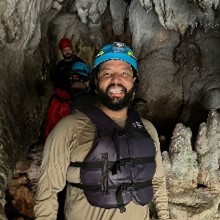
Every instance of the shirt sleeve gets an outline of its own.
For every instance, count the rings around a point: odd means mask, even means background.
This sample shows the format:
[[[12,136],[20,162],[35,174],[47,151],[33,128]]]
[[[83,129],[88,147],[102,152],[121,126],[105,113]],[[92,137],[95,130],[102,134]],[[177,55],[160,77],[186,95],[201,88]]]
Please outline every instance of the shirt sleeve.
[[[71,126],[73,123],[71,116],[67,116],[60,121],[51,132],[48,137],[46,141],[44,149],[42,162],[40,170],[40,176],[37,188],[35,204],[34,211],[36,220],[56,220],[57,218],[58,207],[57,194],[59,192],[65,187],[66,181],[66,174],[70,161],[70,146],[76,142],[76,135],[73,131]]]
[[[155,159],[156,163],[156,171],[152,181],[154,192],[154,197],[153,201],[156,207],[157,213],[159,219],[169,219],[168,204],[168,196],[166,186],[166,181],[162,159],[160,147],[160,144],[157,132],[155,128],[149,121],[145,120],[143,120],[145,127],[154,141],[155,142],[156,150],[156,155]]]

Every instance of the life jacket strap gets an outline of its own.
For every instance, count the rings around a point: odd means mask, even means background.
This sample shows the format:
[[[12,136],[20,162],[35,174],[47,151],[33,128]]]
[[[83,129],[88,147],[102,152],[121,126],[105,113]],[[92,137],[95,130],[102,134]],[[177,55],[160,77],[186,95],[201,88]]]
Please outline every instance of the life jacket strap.
[[[123,191],[132,191],[147,187],[152,185],[152,180],[148,180],[150,181],[132,183],[123,183],[119,186],[110,186],[109,189],[117,189],[116,191],[116,195],[117,205],[120,210],[121,213],[126,211],[125,205],[124,202],[123,197],[122,195]],[[101,190],[102,186],[100,185],[86,185],[79,183],[75,183],[69,182],[69,183],[71,186],[79,188],[83,190],[92,191],[97,191]],[[104,193],[106,193],[105,191]]]
[[[131,191],[147,187],[152,185],[152,180],[148,180],[150,181],[141,182],[131,183],[125,183],[121,184],[119,188],[117,189],[116,193],[116,197],[117,203],[121,213],[125,212],[126,210],[122,194],[124,190],[125,191]]]
[[[115,130],[97,130],[97,137],[100,137],[111,136],[115,133],[117,132],[119,136],[123,136],[129,138],[145,138],[147,134],[146,132],[129,132],[122,130],[118,129],[116,132],[116,128]]]
[[[151,156],[153,157],[149,157],[131,158],[121,159],[117,161],[108,161],[108,169],[111,170],[118,166],[119,165],[124,166],[128,165],[133,166],[139,164],[147,163],[151,163],[155,162],[155,157]],[[102,161],[92,162],[81,162],[75,161],[77,162],[72,162],[71,161],[70,166],[76,167],[89,169],[89,170],[102,168],[103,163]]]
[[[132,190],[136,190],[138,189],[147,187],[152,185],[152,180],[148,180],[150,181],[141,182],[131,183],[122,183],[121,185],[117,186],[109,186],[109,189],[117,189],[117,190],[116,194],[119,191]],[[70,185],[77,188],[90,191],[100,190],[101,189],[101,185],[98,184],[94,185],[87,185],[79,183],[75,183],[69,182]]]

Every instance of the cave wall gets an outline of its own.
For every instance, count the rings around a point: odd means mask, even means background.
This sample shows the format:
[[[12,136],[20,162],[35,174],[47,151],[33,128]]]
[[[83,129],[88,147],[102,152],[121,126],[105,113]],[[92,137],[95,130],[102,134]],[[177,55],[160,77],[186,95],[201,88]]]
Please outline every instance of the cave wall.
[[[17,0],[2,0],[0,4],[0,68],[1,80],[0,92],[1,96],[0,105],[0,175],[0,218],[4,219],[5,187],[12,175],[16,161],[23,157],[32,143],[36,141],[40,134],[40,130],[51,94],[51,86],[49,72],[61,57],[57,47],[58,40],[65,35],[72,40],[76,54],[91,64],[95,52],[105,43],[115,40],[123,40],[133,48],[138,59],[140,68],[140,86],[136,96],[143,100],[137,104],[137,108],[143,116],[149,119],[156,125],[160,134],[171,135],[176,123],[181,122],[193,127],[195,132],[201,122],[205,120],[210,109],[218,109],[220,104],[219,61],[220,45],[219,14],[219,0],[201,1],[184,1],[133,0],[129,1],[125,0],[77,0],[73,1],[67,0],[32,0],[28,2]]]
[[[43,116],[45,109],[42,104],[46,100],[36,91],[36,85],[44,79],[42,69],[43,57],[39,47],[41,39],[43,28],[42,22],[44,21],[45,14],[50,10],[52,1],[31,1],[28,3],[21,1],[1,1],[0,44],[0,55],[1,59],[0,66],[1,81],[0,92],[1,96],[0,105],[0,138],[1,142],[0,155],[0,215],[0,219],[4,219],[4,212],[5,196],[4,192],[7,182],[11,178],[16,161],[24,155],[28,148],[39,136],[39,129],[41,125]],[[48,10],[48,4],[50,7]]]

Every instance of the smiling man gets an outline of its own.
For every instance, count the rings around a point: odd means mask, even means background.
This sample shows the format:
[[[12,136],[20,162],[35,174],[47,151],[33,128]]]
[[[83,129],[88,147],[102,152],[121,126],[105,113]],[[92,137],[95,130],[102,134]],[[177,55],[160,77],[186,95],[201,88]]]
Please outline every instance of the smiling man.
[[[37,220],[56,219],[58,210],[57,193],[63,189],[67,181],[67,192],[65,204],[65,219],[70,220],[149,220],[149,209],[148,205],[153,199],[159,219],[169,219],[168,200],[159,142],[157,133],[153,125],[145,119],[141,119],[137,112],[129,108],[134,97],[138,79],[137,61],[133,54],[132,50],[123,43],[116,42],[104,46],[99,52],[95,59],[93,71],[96,76],[97,95],[99,100],[97,105],[87,109],[81,109],[62,119],[48,137],[45,147],[43,160],[36,198],[35,214]]]
[[[136,79],[133,75],[133,71],[131,66],[127,63],[123,61],[119,60],[111,60],[103,63],[100,68],[99,76],[99,83],[97,87],[97,92],[100,99],[100,102],[105,106],[112,110],[117,111],[122,110],[122,109],[131,105],[133,99],[135,88],[134,83]]]

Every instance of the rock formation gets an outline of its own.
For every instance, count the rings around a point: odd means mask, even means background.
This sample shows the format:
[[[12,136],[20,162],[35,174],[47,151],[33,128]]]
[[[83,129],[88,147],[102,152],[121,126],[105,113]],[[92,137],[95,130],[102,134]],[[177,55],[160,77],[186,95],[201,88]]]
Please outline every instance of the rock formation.
[[[190,128],[185,127],[183,124],[177,124],[174,130],[169,148],[169,152],[164,151],[163,154],[164,164],[166,172],[167,184],[169,195],[170,211],[173,219],[189,219],[191,220],[220,219],[219,207],[220,203],[219,161],[220,157],[219,149],[220,137],[219,135],[220,131],[220,113],[215,110],[210,110],[207,121],[201,124],[194,147],[193,148],[191,140],[192,134]]]

